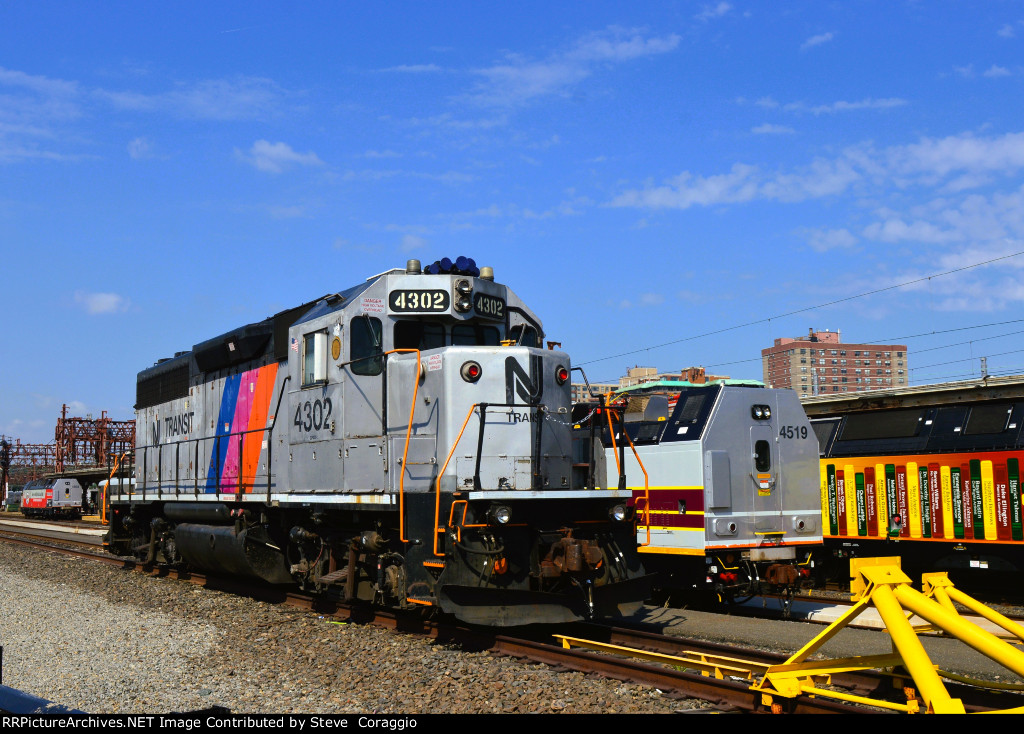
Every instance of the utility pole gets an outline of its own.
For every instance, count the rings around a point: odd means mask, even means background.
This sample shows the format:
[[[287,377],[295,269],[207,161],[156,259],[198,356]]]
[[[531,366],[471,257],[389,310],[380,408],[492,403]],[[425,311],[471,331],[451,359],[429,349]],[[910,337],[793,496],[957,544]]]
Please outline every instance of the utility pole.
[[[8,489],[10,458],[10,444],[4,439],[0,439],[0,507],[3,506],[6,500]]]

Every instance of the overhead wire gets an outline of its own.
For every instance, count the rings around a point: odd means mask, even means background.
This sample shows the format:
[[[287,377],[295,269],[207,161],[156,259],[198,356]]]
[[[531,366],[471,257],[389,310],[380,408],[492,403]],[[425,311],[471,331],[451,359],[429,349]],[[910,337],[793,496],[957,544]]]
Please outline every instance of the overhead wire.
[[[763,323],[770,323],[772,319],[778,319],[889,291],[941,277],[972,269],[1022,255],[1024,250],[934,274],[812,306],[735,325],[633,350],[581,362],[579,366],[587,365],[661,348],[668,346],[728,332]],[[946,333],[1024,322],[1024,318],[971,326],[959,327],[873,341],[873,343],[889,343]],[[915,351],[919,353],[947,348],[989,339],[994,339],[1024,333],[1024,330],[1000,335],[987,337]],[[760,362],[760,357],[704,365],[708,367],[721,367],[747,363]]]

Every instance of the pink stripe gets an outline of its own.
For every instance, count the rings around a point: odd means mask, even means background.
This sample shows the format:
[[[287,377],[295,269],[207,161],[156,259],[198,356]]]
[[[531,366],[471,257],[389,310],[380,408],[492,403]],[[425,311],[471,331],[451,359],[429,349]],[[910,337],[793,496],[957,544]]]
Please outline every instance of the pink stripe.
[[[254,386],[257,379],[259,370],[253,369],[242,374],[239,389],[239,393],[231,428],[232,433],[244,431],[248,428],[249,419],[253,397]],[[231,437],[221,477],[221,486],[226,491],[238,491],[239,463],[239,441],[259,440],[252,435],[247,435],[240,437],[236,435]]]

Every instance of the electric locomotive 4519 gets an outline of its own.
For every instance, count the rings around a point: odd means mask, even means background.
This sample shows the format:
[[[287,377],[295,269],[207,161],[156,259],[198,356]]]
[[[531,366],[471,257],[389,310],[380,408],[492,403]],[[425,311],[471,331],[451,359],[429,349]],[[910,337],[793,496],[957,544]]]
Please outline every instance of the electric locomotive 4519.
[[[659,573],[658,585],[663,593],[709,591],[728,601],[770,589],[791,589],[810,578],[814,552],[822,550],[817,473],[817,440],[793,390],[767,389],[759,383],[720,381],[700,385],[685,383],[639,388],[656,394],[627,396],[621,419],[612,422],[612,431],[600,415],[581,416],[577,405],[578,437],[591,431],[600,441],[609,484],[628,487],[634,494],[637,522],[637,541],[646,569]]]
[[[435,263],[422,272],[417,260],[356,286],[211,339],[138,374],[135,482],[111,494],[110,549],[151,562],[177,564],[302,587],[394,607],[432,606],[470,622],[499,626],[564,621],[633,612],[647,595],[649,585],[636,551],[633,526],[622,509],[632,494],[627,490],[588,490],[573,481],[568,354],[543,348],[541,323],[509,288],[494,282],[492,271],[463,258]]]

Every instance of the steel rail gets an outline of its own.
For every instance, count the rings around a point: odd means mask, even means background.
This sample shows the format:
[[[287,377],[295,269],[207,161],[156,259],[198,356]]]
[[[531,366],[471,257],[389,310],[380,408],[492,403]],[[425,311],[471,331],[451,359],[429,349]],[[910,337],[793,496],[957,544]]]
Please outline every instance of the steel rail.
[[[36,549],[66,554],[155,576],[177,579],[215,590],[285,605],[341,621],[370,625],[398,632],[421,635],[474,650],[482,650],[550,665],[562,670],[571,670],[656,688],[670,696],[700,699],[721,710],[768,713],[872,713],[876,710],[821,697],[799,696],[789,701],[775,696],[775,706],[763,703],[761,692],[751,690],[749,681],[711,676],[623,657],[564,648],[550,640],[550,631],[541,638],[516,637],[462,624],[425,619],[422,614],[376,609],[360,604],[347,604],[339,599],[318,597],[292,590],[256,585],[248,581],[206,575],[149,565],[119,557],[69,549],[44,543],[0,535],[0,540]],[[623,627],[581,623],[558,630],[587,635],[618,646],[649,650],[671,655],[682,651],[744,659],[772,665],[786,659],[783,655],[699,640],[675,637]],[[893,681],[902,677],[879,673],[833,675],[832,685],[863,695],[893,690]],[[966,687],[956,695],[976,697],[968,711],[996,710],[1001,706],[974,688]]]

